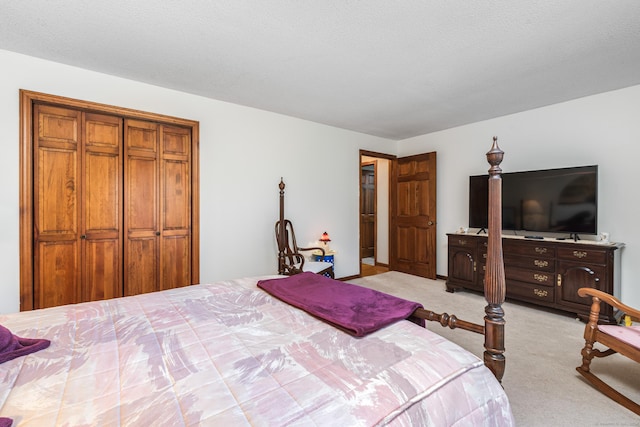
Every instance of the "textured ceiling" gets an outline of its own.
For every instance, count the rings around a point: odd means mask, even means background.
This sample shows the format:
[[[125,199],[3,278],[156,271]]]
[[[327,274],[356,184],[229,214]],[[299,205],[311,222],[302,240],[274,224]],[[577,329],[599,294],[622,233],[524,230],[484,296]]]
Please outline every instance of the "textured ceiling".
[[[640,0],[499,0],[487,1],[441,0],[192,0],[116,0],[102,1],[58,0],[0,0],[0,48],[122,77],[374,135],[397,140],[619,88],[640,84]]]

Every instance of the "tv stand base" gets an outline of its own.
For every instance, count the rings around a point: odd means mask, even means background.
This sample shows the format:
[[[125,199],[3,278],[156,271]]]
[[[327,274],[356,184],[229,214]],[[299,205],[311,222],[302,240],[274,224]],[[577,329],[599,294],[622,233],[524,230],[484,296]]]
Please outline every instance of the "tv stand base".
[[[577,290],[582,287],[596,288],[619,298],[619,285],[620,258],[616,249],[623,247],[623,244],[608,244],[584,243],[571,240],[560,241],[553,239],[528,239],[520,237],[502,236],[506,285],[506,297],[575,314],[583,320],[589,316],[591,300],[577,296]],[[445,289],[450,292],[463,288],[484,292],[487,235],[448,234],[448,275]],[[615,323],[614,313],[611,307],[607,307],[606,311],[600,311],[600,321],[607,323]]]

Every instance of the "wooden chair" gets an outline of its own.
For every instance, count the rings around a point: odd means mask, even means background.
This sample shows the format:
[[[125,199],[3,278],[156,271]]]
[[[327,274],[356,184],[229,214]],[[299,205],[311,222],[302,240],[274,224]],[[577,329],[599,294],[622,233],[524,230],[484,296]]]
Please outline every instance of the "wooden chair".
[[[640,326],[598,325],[601,303],[607,304],[636,320],[640,319],[640,311],[623,304],[616,298],[604,292],[590,288],[580,288],[577,294],[583,297],[592,296],[592,302],[589,320],[584,330],[585,345],[581,352],[582,356],[582,365],[575,369],[588,380],[594,387],[607,396],[640,416],[640,405],[622,394],[593,374],[590,370],[590,363],[594,357],[605,357],[617,353],[627,357],[640,364]],[[608,348],[603,351],[593,348],[596,342]]]
[[[303,272],[311,272],[328,276],[334,279],[333,265],[332,263],[321,261],[314,261],[306,260],[305,255],[301,252],[315,251],[321,254],[323,260],[325,255],[324,249],[320,247],[300,247],[297,245],[293,226],[289,220],[285,219],[283,222],[277,221],[275,226],[276,236],[279,248],[278,262],[279,264],[278,274],[291,275]]]
[[[323,260],[326,252],[320,247],[298,247],[292,223],[287,219],[284,218],[284,191],[285,185],[282,179],[279,184],[280,194],[280,218],[275,225],[275,231],[278,248],[278,273],[284,275],[291,275],[303,272],[311,272],[328,276],[334,278],[333,264],[328,262],[306,260],[303,252],[314,251],[322,255]]]

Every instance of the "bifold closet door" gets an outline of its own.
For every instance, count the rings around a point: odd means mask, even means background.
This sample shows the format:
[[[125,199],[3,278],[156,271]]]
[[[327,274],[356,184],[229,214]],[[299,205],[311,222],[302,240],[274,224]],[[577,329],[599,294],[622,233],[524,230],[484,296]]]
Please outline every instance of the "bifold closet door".
[[[125,120],[125,127],[125,226],[126,239],[124,256],[125,264],[125,275],[124,294],[131,295],[184,286],[191,284],[191,180],[190,176],[191,136],[190,129],[137,120]]]
[[[114,116],[84,113],[78,110],[35,104],[33,125],[34,145],[33,159],[34,253],[34,308],[40,308],[122,296],[122,266],[121,262],[122,242],[122,173],[121,162],[122,120]]]
[[[191,266],[192,222],[191,151],[192,137],[190,129],[174,126],[160,125],[161,154],[160,171],[161,176],[160,183],[161,252],[160,289],[167,289],[185,286],[192,284]]]

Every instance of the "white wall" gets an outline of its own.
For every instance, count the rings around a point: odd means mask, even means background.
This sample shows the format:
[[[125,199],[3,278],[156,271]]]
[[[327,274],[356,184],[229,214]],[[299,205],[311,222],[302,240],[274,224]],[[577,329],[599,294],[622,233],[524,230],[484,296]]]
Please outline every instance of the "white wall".
[[[611,240],[627,243],[621,253],[621,299],[628,304],[640,308],[640,227],[638,223],[640,216],[640,200],[637,196],[638,146],[640,142],[640,85],[498,118],[401,141],[398,146],[398,155],[403,156],[430,151],[437,151],[438,161],[438,204],[437,273],[447,275],[446,232],[453,232],[463,225],[468,224],[468,175],[487,173],[488,168],[485,153],[490,149],[493,135],[498,136],[498,144],[506,154],[501,167],[504,172],[599,164],[599,197],[598,230],[610,232]]]
[[[635,283],[640,274],[640,229],[636,223],[640,207],[634,186],[636,145],[640,139],[640,85],[624,89],[409,139],[399,143],[284,116],[131,81],[0,50],[0,145],[3,154],[0,158],[0,270],[4,274],[0,283],[0,314],[19,310],[19,103],[18,90],[25,89],[196,120],[200,121],[201,211],[201,282],[276,272],[273,226],[278,214],[278,181],[282,175],[287,185],[287,216],[294,221],[300,242],[315,241],[325,229],[332,237],[331,247],[336,249],[336,276],[341,277],[355,275],[359,270],[359,149],[402,155],[433,151],[438,152],[438,275],[447,275],[446,234],[467,224],[468,175],[485,173],[488,167],[484,156],[495,134],[506,154],[502,167],[505,172],[521,170],[599,164],[599,230],[610,232],[612,240],[625,242],[627,246],[622,250],[622,299],[628,304],[640,307],[640,287]]]
[[[0,145],[2,152],[0,159],[0,269],[0,314],[19,311],[19,88],[200,121],[201,237],[200,282],[246,276],[277,273],[274,224],[278,217],[278,185],[281,175],[286,180],[286,216],[294,222],[299,242],[316,241],[325,229],[331,234],[331,246],[336,249],[336,276],[341,277],[359,274],[359,149],[394,153],[396,146],[395,142],[280,115],[196,96],[0,50]]]

